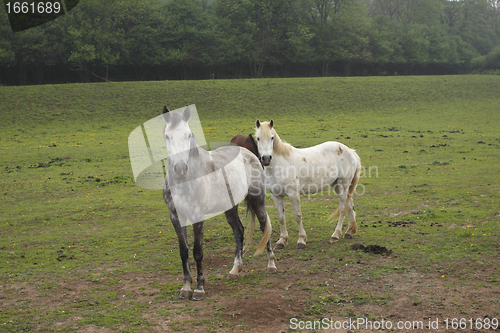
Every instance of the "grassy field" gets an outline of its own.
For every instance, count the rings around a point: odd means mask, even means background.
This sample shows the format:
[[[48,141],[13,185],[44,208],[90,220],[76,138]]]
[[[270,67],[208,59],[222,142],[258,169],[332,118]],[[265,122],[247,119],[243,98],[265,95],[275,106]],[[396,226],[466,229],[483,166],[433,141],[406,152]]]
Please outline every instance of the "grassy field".
[[[174,332],[272,332],[291,331],[290,318],[306,321],[327,318],[341,321],[358,318],[398,321],[439,319],[439,329],[445,329],[445,318],[485,319],[500,318],[500,135],[500,76],[419,76],[413,77],[333,78],[146,82],[0,87],[0,209],[0,332]],[[202,302],[180,301],[176,298],[182,285],[182,272],[176,239],[160,190],[145,190],[134,184],[128,153],[128,136],[133,129],[161,113],[164,104],[172,109],[196,103],[207,142],[228,142],[235,133],[252,134],[255,120],[273,120],[282,139],[300,148],[331,140],[340,141],[357,150],[364,167],[355,201],[359,230],[355,238],[330,245],[329,240],[335,225],[326,219],[339,202],[328,193],[302,198],[302,210],[308,238],[307,249],[294,249],[298,234],[288,201],[286,207],[290,241],[287,248],[276,251],[278,272],[272,275],[265,274],[266,257],[244,256],[244,275],[236,280],[227,280],[234,250],[233,233],[221,215],[206,222],[205,257],[207,298]],[[393,251],[388,257],[351,250],[352,244],[379,244]],[[273,225],[273,242],[280,238],[276,212],[269,197],[268,209]]]

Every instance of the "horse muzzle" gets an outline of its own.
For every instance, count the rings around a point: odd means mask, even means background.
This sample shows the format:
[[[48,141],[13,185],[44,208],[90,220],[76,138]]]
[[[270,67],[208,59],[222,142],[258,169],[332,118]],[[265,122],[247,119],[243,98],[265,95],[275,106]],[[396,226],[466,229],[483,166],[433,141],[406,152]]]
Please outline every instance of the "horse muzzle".
[[[268,166],[270,163],[272,159],[272,156],[270,155],[264,155],[262,156],[261,157],[261,162],[263,166]]]
[[[188,170],[188,165],[187,163],[182,161],[183,162],[179,162],[174,165],[174,173],[177,178],[182,178],[180,179],[186,178],[186,177]]]

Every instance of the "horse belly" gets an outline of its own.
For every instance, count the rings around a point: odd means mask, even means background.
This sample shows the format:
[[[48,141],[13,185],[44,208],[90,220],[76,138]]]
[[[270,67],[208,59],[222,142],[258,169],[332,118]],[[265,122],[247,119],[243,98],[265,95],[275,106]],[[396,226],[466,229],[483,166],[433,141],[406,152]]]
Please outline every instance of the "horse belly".
[[[285,182],[283,178],[277,178],[273,176],[267,175],[266,174],[266,178],[265,185],[267,190],[271,193],[278,196],[284,196],[288,195],[288,191],[286,190],[292,189],[290,188],[295,187],[293,183],[287,182]]]
[[[302,180],[300,186],[300,194],[313,194],[321,192],[325,190],[331,186],[332,182],[331,183],[329,179],[319,179],[316,181],[309,181],[309,182]]]
[[[301,194],[314,194],[322,191],[330,187],[332,183],[337,179],[337,175],[334,169],[326,165],[309,165],[310,172],[307,174],[303,174],[299,177],[300,191]]]
[[[279,177],[275,175],[267,175],[266,180],[266,188],[273,194],[281,196],[288,196],[294,193],[307,194],[312,194],[320,192],[328,188],[336,179],[336,177],[330,177],[335,174],[330,168],[324,168],[324,172],[313,172],[311,175],[305,172],[306,168],[301,168],[299,169],[290,169],[285,173],[281,173]]]
[[[178,184],[170,186],[173,202],[178,215],[183,216],[189,219],[188,224],[196,223],[206,219],[206,214],[215,214],[223,212],[231,208],[231,201],[220,169],[205,176]]]

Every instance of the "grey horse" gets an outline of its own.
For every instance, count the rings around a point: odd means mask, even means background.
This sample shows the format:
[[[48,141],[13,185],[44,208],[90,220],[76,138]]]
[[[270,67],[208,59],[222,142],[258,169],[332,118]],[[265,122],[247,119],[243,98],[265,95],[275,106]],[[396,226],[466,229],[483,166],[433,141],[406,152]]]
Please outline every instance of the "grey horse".
[[[205,297],[204,284],[205,279],[202,271],[204,219],[211,214],[224,212],[227,220],[233,231],[236,245],[234,265],[229,274],[229,278],[236,278],[242,271],[242,263],[244,228],[238,216],[238,203],[245,199],[250,217],[246,246],[250,245],[255,225],[256,216],[263,234],[255,254],[260,254],[267,247],[268,261],[267,271],[273,274],[276,270],[275,259],[270,240],[272,227],[265,206],[265,176],[258,158],[245,148],[234,146],[221,147],[213,151],[207,151],[198,146],[188,123],[191,113],[188,106],[181,113],[170,112],[165,106],[162,112],[166,123],[163,134],[168,152],[168,169],[163,189],[163,196],[170,212],[170,218],[177,234],[184,275],[184,284],[178,298],[191,298],[195,300],[201,300]],[[186,225],[193,224],[194,238],[193,254],[197,268],[197,284],[193,294],[191,288],[192,278],[188,258],[189,254]]]

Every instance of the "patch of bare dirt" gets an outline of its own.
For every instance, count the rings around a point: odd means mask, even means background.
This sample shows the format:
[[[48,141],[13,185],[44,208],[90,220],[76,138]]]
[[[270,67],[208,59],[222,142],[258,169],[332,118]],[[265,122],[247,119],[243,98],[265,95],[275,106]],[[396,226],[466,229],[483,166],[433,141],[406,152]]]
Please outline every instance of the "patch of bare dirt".
[[[351,256],[340,259],[317,258],[317,253],[306,256],[308,249],[298,250],[289,245],[285,250],[276,251],[278,272],[274,274],[265,274],[266,260],[264,255],[254,260],[244,259],[244,270],[241,277],[235,280],[227,280],[226,276],[232,265],[231,250],[206,254],[204,264],[207,281],[205,288],[207,295],[204,301],[180,300],[162,295],[162,286],[175,284],[175,295],[182,285],[182,274],[173,276],[161,271],[148,273],[128,272],[115,274],[113,284],[107,279],[94,282],[69,277],[57,282],[57,288],[43,291],[27,284],[7,285],[4,280],[1,284],[2,307],[38,310],[42,319],[44,314],[62,307],[71,308],[71,316],[50,325],[55,329],[70,327],[97,309],[104,311],[95,295],[104,294],[110,291],[119,292],[113,302],[117,307],[124,306],[132,302],[144,306],[142,318],[150,324],[146,332],[288,332],[292,326],[291,319],[320,321],[324,319],[344,321],[363,317],[373,321],[384,319],[394,324],[410,321],[423,323],[425,331],[444,332],[445,319],[459,318],[471,319],[500,318],[500,286],[495,278],[499,260],[495,255],[485,259],[488,263],[467,261],[446,265],[441,263],[422,271],[395,269],[375,277],[369,273],[373,268],[395,266],[395,257],[390,256],[370,255],[367,259],[356,259],[354,249]],[[77,328],[77,332],[94,332],[105,333],[113,331],[93,324]],[[381,332],[374,329],[340,329],[336,330],[320,330],[326,332]],[[439,329],[426,328],[430,323],[439,319]],[[261,280],[252,283],[251,277],[262,276]],[[41,330],[45,325],[35,326],[34,331]],[[300,332],[313,332],[313,329],[304,329]]]

